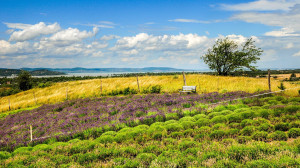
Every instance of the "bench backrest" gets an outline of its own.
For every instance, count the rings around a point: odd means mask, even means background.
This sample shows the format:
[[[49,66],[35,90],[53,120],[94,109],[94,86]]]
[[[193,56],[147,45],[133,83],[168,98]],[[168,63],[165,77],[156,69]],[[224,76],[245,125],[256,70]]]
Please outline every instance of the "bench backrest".
[[[183,86],[182,90],[185,91],[195,91],[196,90],[196,86]]]

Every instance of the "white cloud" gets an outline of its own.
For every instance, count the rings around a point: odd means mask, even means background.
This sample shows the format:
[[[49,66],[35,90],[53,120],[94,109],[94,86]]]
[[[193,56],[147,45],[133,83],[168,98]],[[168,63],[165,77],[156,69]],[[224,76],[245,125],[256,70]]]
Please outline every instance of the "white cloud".
[[[300,51],[294,54],[292,55],[295,57],[300,57]]]
[[[18,29],[22,29],[20,30],[15,30],[10,32],[11,34],[9,41],[24,41],[31,40],[42,35],[46,35],[54,33],[60,30],[60,27],[58,23],[47,25],[43,22],[40,22],[40,23],[33,25],[18,23],[4,23],[6,24],[8,28]]]
[[[265,35],[268,36],[280,37],[291,36],[300,36],[300,34],[296,34],[294,30],[289,28],[282,28],[282,29],[278,31],[274,31],[266,32]]]
[[[117,39],[121,37],[120,36],[114,35],[105,35],[101,37],[100,40],[108,41],[113,39]]]
[[[46,40],[60,42],[75,42],[80,41],[87,38],[95,36],[98,32],[99,29],[96,27],[94,27],[93,30],[93,32],[81,31],[76,28],[69,28],[58,32],[52,35],[51,37],[47,38],[46,39]]]
[[[223,4],[221,6],[222,9],[236,11],[274,11],[278,10],[287,11],[296,4],[300,2],[299,0],[259,0],[257,1],[250,2],[246,3],[234,4],[233,5]]]
[[[280,37],[289,36],[299,36],[300,34],[300,21],[299,23],[300,17],[300,4],[297,4],[292,7],[291,7],[289,11],[284,13],[273,12],[269,13],[259,12],[247,12],[236,14],[231,17],[232,20],[239,20],[244,21],[250,23],[258,23],[266,25],[271,26],[281,27],[281,29],[268,32],[265,33],[265,35],[270,36]]]
[[[294,44],[290,42],[291,43],[287,43],[285,47],[287,49],[293,48],[294,46]]]
[[[170,20],[167,20],[171,22],[175,22],[190,23],[211,23],[208,21],[204,21],[192,19],[174,19]]]
[[[0,40],[0,54],[4,55],[17,54],[31,52],[32,50],[31,46],[30,48],[30,43],[28,42],[19,42],[12,44],[9,42],[4,40]]]

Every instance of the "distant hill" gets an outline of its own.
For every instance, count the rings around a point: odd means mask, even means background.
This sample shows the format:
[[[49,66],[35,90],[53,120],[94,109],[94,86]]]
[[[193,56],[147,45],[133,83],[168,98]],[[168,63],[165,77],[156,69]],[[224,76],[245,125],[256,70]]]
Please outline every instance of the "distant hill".
[[[54,71],[66,73],[107,73],[133,72],[170,72],[189,71],[193,71],[191,70],[179,69],[167,67],[154,67],[136,68],[86,68],[77,67],[73,68],[44,68],[42,69],[46,69],[50,71]],[[22,68],[22,69],[30,71],[41,69],[41,68]]]
[[[57,75],[65,75],[65,73],[61,72],[53,71],[46,69],[37,69],[33,70],[26,70],[29,71],[32,76],[40,76]],[[10,69],[0,68],[0,76],[7,76],[18,75],[21,71],[21,69]]]

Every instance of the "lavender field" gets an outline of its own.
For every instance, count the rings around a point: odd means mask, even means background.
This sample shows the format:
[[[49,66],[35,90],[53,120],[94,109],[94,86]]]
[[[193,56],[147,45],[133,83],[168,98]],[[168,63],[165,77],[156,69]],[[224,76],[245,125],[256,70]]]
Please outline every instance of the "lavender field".
[[[155,122],[174,119],[178,119],[184,116],[192,116],[200,113],[207,107],[206,104],[229,100],[250,95],[249,93],[243,92],[230,92],[223,94],[215,92],[201,95],[195,94],[182,95],[176,94],[164,94],[132,95],[121,97],[105,97],[93,99],[82,99],[72,100],[57,104],[51,105],[44,105],[36,109],[22,112],[10,115],[4,118],[0,119],[0,149],[12,150],[17,147],[27,145],[30,141],[30,136],[29,129],[32,124],[34,143],[41,143],[52,137],[58,139],[62,140],[66,137],[66,140],[79,137],[82,138],[96,137],[100,136],[103,132],[112,130],[116,131],[128,126],[133,127],[141,124],[145,124],[149,125]]]

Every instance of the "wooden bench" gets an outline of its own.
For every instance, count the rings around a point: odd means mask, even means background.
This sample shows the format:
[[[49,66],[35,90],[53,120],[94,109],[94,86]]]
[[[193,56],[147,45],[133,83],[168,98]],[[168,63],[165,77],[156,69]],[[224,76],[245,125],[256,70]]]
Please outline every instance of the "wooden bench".
[[[183,90],[179,92],[181,93],[196,93],[196,86],[183,86],[182,89]]]

